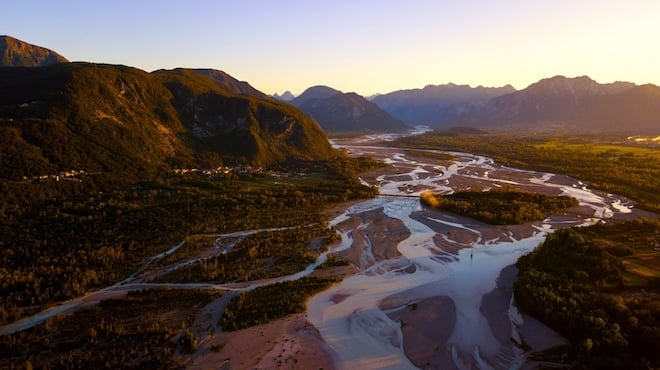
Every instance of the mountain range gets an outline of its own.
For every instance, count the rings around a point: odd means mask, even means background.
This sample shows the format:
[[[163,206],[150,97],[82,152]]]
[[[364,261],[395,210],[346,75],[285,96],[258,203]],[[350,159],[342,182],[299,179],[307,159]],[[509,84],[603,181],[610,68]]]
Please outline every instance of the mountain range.
[[[431,124],[436,126],[451,125],[455,119],[467,111],[471,111],[482,106],[492,98],[514,92],[515,90],[510,84],[500,88],[478,87],[473,88],[467,85],[458,85],[450,83],[445,85],[429,85],[421,89],[415,89],[401,90],[376,96],[371,100],[381,108],[395,117],[411,125],[426,125]]]
[[[639,86],[628,82],[601,84],[586,76],[572,78],[555,76],[537,82],[518,92],[509,85],[499,88],[470,87],[465,85],[449,85],[428,86],[423,89],[403,90],[374,97],[372,101],[386,111],[410,124],[426,124],[436,128],[446,128],[454,126],[471,126],[486,129],[540,131],[581,132],[605,132],[630,134],[645,133],[657,134],[660,129],[660,87],[649,84]]]
[[[71,62],[53,51],[26,43],[4,35],[0,39],[0,143],[0,178],[12,178],[50,174],[69,169],[121,173],[129,179],[178,167],[211,166],[221,163],[247,163],[268,165],[299,160],[327,159],[335,154],[321,128],[329,132],[401,131],[409,124],[427,123],[437,128],[465,126],[487,129],[569,132],[579,131],[657,134],[660,129],[660,87],[649,84],[640,86],[625,82],[600,84],[586,76],[571,78],[557,76],[539,81],[520,91],[508,86],[497,88],[471,87],[451,84],[399,91],[374,97],[372,102],[354,93],[344,93],[326,86],[314,86],[288,103],[275,99],[221,71],[210,69],[188,69],[158,70],[150,73],[127,66]]]
[[[471,124],[483,127],[495,127],[503,129],[527,129],[561,131],[615,132],[632,134],[645,132],[656,133],[660,130],[660,87],[649,84],[638,86],[628,82],[618,82],[607,84],[600,84],[586,76],[571,78],[557,76],[536,82],[523,90],[493,98],[482,108],[461,117],[462,123]]]
[[[410,128],[405,124],[379,108],[376,104],[355,93],[345,93],[327,86],[312,86],[300,95],[289,102],[298,107],[304,112],[317,121],[326,132],[393,132],[400,131]]]
[[[334,155],[325,134],[316,123],[295,107],[275,100],[220,71],[183,69],[161,70],[150,73],[131,67],[88,63],[60,63],[39,67],[19,67],[0,67],[0,177],[9,178],[49,174],[68,169],[120,173],[127,178],[136,178],[176,167],[189,167],[237,162],[267,165],[295,160],[326,159]],[[28,56],[22,60],[31,61],[35,59]]]

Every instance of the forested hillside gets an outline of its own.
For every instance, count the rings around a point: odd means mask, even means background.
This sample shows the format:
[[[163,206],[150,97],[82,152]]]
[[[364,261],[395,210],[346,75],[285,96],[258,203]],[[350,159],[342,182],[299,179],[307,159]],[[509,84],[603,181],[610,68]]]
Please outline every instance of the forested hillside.
[[[327,159],[334,155],[321,129],[296,108],[273,100],[224,90],[212,78],[190,70],[159,71],[151,74],[131,67],[82,63],[65,63],[39,68],[0,68],[0,138],[4,139],[0,153],[0,177],[13,179],[50,174],[71,170],[83,170],[87,172],[116,173],[127,179],[150,178],[157,173],[180,167],[194,167],[210,156],[219,157],[215,163],[248,163],[267,165],[299,159]]]
[[[517,264],[520,271],[515,287],[515,298],[521,310],[538,318],[571,340],[572,346],[564,350],[571,356],[571,366],[575,368],[616,369],[636,369],[657,368],[660,364],[660,296],[659,253],[652,248],[657,244],[660,223],[656,220],[637,220],[613,226],[598,225],[590,227],[559,230],[548,236],[543,244],[530,254],[522,257]]]

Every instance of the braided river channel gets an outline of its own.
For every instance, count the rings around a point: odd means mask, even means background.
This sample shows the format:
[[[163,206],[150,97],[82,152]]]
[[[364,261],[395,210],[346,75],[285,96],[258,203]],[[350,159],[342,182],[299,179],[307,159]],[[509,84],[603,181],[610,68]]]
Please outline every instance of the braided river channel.
[[[369,145],[368,141],[333,142],[355,155],[365,154],[387,162],[392,167],[362,176],[364,184],[379,186],[380,197],[350,205],[330,223],[342,233],[342,241],[330,251],[349,259],[359,267],[359,272],[309,300],[307,318],[319,331],[330,350],[333,361],[339,369],[404,369],[408,368],[479,369],[523,368],[532,366],[526,359],[529,353],[565,343],[565,339],[532,318],[519,314],[512,293],[516,274],[515,263],[520,256],[530,252],[543,241],[546,235],[556,229],[634,217],[639,213],[626,198],[591,190],[586,184],[563,175],[515,169],[498,164],[489,158],[463,153],[451,153],[454,158],[449,160],[399,148]],[[420,204],[419,195],[426,190],[446,194],[461,190],[484,190],[507,187],[553,195],[568,195],[579,200],[579,206],[535,223],[511,226],[496,226],[424,207]]]

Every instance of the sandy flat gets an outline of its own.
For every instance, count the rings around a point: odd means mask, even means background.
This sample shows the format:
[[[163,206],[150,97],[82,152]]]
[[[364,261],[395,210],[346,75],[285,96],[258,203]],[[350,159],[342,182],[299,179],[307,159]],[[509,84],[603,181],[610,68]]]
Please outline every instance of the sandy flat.
[[[441,296],[426,299],[388,315],[392,320],[400,322],[403,336],[404,350],[406,355],[416,366],[426,369],[436,369],[447,368],[446,364],[452,363],[450,351],[447,347],[447,342],[454,329],[456,310],[454,303],[449,297]]]
[[[334,369],[331,358],[328,354],[328,348],[320,338],[317,330],[306,321],[304,314],[297,314],[265,324],[233,332],[222,332],[204,339],[198,347],[198,350],[185,365],[187,369],[299,369],[303,370],[314,369]]]

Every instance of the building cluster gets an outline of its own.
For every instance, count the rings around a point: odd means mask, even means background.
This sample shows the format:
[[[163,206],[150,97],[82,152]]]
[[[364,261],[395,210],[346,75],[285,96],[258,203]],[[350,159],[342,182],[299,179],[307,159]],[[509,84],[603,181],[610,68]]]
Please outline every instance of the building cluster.
[[[71,170],[67,171],[62,171],[57,174],[52,174],[29,177],[25,176],[23,178],[24,181],[38,182],[59,181],[63,180],[70,181],[76,181],[80,182],[83,180],[79,177],[86,175],[91,175],[96,173],[89,173],[84,170]]]
[[[209,169],[187,168],[180,168],[174,169],[174,173],[179,175],[183,175],[189,173],[198,173],[210,177],[219,177],[227,175],[232,173],[239,174],[265,174],[265,169],[260,166],[240,165],[231,167],[227,166],[221,166],[214,168]]]

